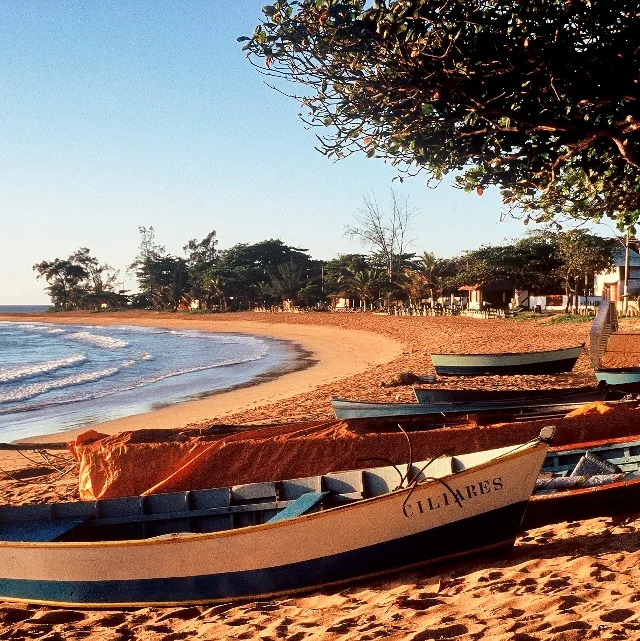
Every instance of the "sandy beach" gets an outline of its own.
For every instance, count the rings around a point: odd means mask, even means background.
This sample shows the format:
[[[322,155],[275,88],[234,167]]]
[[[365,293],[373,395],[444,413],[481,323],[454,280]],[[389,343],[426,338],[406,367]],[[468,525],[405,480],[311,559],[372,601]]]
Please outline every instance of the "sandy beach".
[[[417,571],[303,596],[240,604],[170,608],[140,608],[128,611],[63,610],[27,604],[0,603],[0,638],[82,638],[103,640],[137,638],[170,641],[177,639],[358,639],[363,641],[379,638],[418,641],[430,639],[553,640],[639,638],[640,632],[640,517],[563,523],[522,533],[513,551],[503,557],[474,559],[433,570]],[[310,366],[266,382],[151,413],[99,424],[94,428],[108,433],[145,427],[203,426],[218,423],[254,423],[331,417],[330,395],[377,400],[412,400],[411,387],[382,388],[380,384],[401,372],[432,373],[430,352],[493,352],[560,348],[588,342],[589,323],[552,324],[547,320],[521,322],[453,317],[395,317],[337,313],[193,315],[126,312],[114,314],[48,314],[28,318],[58,323],[144,325],[266,335],[293,341],[309,352]],[[68,458],[27,461],[15,453],[1,458],[0,499],[1,503],[69,499],[77,497],[77,476]],[[444,379],[438,383],[447,387],[509,388],[538,388],[595,384],[595,379],[585,350],[572,373],[541,377],[475,377],[463,380]],[[61,433],[55,437],[67,441],[74,433]],[[26,320],[11,314],[0,320]]]

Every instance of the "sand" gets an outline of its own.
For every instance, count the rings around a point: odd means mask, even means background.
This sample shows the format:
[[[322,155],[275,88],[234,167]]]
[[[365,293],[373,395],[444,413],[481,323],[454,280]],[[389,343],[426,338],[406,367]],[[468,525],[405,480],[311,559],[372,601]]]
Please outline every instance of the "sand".
[[[522,533],[508,556],[474,559],[430,570],[401,573],[388,578],[297,597],[239,604],[174,608],[140,608],[127,611],[59,610],[42,606],[0,603],[0,638],[82,638],[102,640],[136,638],[169,641],[177,639],[264,639],[317,640],[386,638],[419,641],[430,639],[552,640],[640,638],[640,517],[569,522]],[[98,425],[100,432],[146,426],[204,425],[223,422],[240,423],[330,417],[329,396],[336,395],[383,400],[411,400],[410,387],[380,388],[380,383],[401,372],[432,373],[429,352],[483,352],[566,347],[588,341],[589,323],[551,325],[544,321],[519,322],[454,318],[392,317],[358,314],[239,314],[220,316],[120,313],[80,315],[48,315],[35,320],[99,324],[153,324],[169,327],[265,334],[300,342],[318,362],[311,367],[265,383],[162,411]],[[0,502],[36,502],[77,496],[77,478],[67,457],[29,462],[14,455],[2,457],[0,466],[14,476],[0,481]],[[545,377],[475,377],[461,381],[450,379],[440,382],[449,387],[549,387],[594,384],[595,380],[585,352],[572,373]]]

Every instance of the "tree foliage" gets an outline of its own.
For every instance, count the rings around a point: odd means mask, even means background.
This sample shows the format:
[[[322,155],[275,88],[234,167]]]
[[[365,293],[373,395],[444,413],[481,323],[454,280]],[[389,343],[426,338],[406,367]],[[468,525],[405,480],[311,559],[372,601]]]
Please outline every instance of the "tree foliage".
[[[558,249],[558,239],[562,234],[536,232],[514,242],[504,245],[485,246],[467,252],[461,261],[461,269],[458,279],[459,283],[468,285],[508,279],[515,287],[533,292],[542,292],[559,291],[561,281],[559,270],[562,264]]]
[[[64,309],[97,309],[103,304],[113,307],[125,306],[126,298],[113,290],[118,273],[105,263],[101,265],[96,257],[91,255],[89,248],[82,247],[65,259],[56,258],[52,261],[42,261],[34,265],[33,269],[37,272],[37,279],[44,278],[48,283],[46,290],[55,306]]]
[[[435,181],[456,170],[458,184],[468,190],[499,186],[505,202],[524,212],[525,218],[552,219],[560,214],[593,219],[612,217],[622,229],[634,224],[640,213],[640,118],[638,69],[640,65],[640,14],[635,0],[496,0],[378,0],[371,5],[365,0],[280,0],[264,8],[265,18],[245,44],[251,60],[266,73],[304,85],[297,96],[306,109],[305,120],[313,126],[331,128],[321,139],[323,153],[339,158],[358,152],[389,159],[410,173],[425,170]]]

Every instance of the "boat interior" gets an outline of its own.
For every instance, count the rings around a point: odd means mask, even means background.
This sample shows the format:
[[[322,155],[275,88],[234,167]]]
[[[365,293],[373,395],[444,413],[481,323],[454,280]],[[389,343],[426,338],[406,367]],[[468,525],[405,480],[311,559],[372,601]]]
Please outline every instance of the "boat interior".
[[[640,440],[629,440],[617,443],[605,443],[588,447],[580,447],[549,452],[544,462],[539,478],[536,483],[535,494],[542,494],[584,487],[603,486],[622,481],[627,482],[640,479]]]
[[[263,524],[386,494],[417,482],[446,477],[512,451],[517,448],[507,447],[453,457],[438,457],[428,461],[347,471],[282,481],[254,483],[229,487],[107,499],[14,506],[0,506],[0,541],[46,542],[51,541],[105,541],[142,539],[173,534],[214,532]]]

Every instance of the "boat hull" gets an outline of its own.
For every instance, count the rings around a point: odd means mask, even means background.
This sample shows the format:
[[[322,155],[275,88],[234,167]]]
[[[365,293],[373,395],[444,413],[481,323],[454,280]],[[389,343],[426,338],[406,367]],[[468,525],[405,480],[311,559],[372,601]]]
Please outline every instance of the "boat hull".
[[[594,454],[600,459],[614,465],[620,471],[619,475],[612,475],[613,479],[621,478],[612,482],[600,482],[587,487],[579,487],[562,491],[535,493],[529,502],[522,525],[524,530],[564,521],[581,520],[602,516],[612,516],[636,511],[640,500],[640,479],[637,474],[640,469],[640,440],[635,436],[605,440],[554,448],[550,450],[540,472],[557,476],[570,475],[575,467],[588,452]],[[580,482],[583,477],[577,476],[576,481]]]
[[[508,420],[514,417],[522,417],[561,415],[571,412],[586,403],[604,399],[605,394],[597,395],[586,394],[582,396],[571,397],[564,402],[559,398],[543,400],[514,400],[460,403],[456,404],[404,403],[383,403],[352,401],[345,399],[331,399],[332,406],[337,419],[364,419],[421,416],[433,418],[434,429],[442,418],[466,416],[470,414],[478,415],[499,416],[501,420]]]
[[[640,368],[629,368],[627,369],[607,369],[596,370],[595,374],[598,381],[602,381],[611,386],[623,391],[636,392],[640,392]]]
[[[450,376],[508,375],[521,374],[551,374],[571,371],[582,351],[583,346],[578,346],[573,348],[554,350],[531,352],[492,354],[431,354],[432,361],[437,375]]]
[[[616,400],[623,397],[623,393],[618,393],[604,385],[596,387],[592,386],[548,389],[512,389],[506,390],[426,388],[413,388],[417,403],[430,404],[466,404],[472,402],[518,402],[522,401],[537,402],[547,402],[553,400],[567,401],[576,399],[587,402],[602,400]]]
[[[446,477],[447,483],[431,481],[345,506],[274,523],[206,534],[173,535],[133,541],[69,542],[36,543],[3,541],[0,545],[0,598],[38,603],[92,607],[179,604],[255,598],[310,589],[423,563],[434,562],[513,542],[547,448],[540,442],[512,448],[496,459]]]

